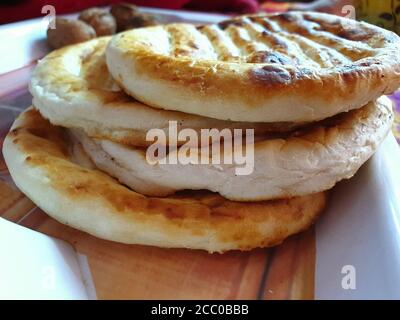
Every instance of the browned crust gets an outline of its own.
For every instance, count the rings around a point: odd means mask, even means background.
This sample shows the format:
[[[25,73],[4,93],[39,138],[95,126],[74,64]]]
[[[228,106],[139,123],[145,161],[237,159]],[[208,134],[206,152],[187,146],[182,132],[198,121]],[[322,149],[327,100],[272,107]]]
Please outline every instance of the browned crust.
[[[242,27],[257,22],[258,25],[268,22],[265,30],[271,37],[276,34],[268,24],[276,22],[283,26],[288,33],[314,40],[314,31],[327,33],[327,38],[322,42],[335,65],[329,68],[313,68],[306,64],[289,58],[284,45],[277,43],[274,48],[277,56],[271,58],[269,53],[267,59],[257,56],[254,61],[237,63],[233,60],[210,60],[193,57],[189,49],[182,54],[178,47],[171,54],[160,54],[143,44],[131,45],[127,42],[131,40],[127,34],[126,41],[121,37],[122,46],[126,46],[126,56],[133,61],[134,71],[140,78],[157,80],[173,88],[191,92],[196,99],[223,101],[240,102],[249,109],[259,108],[272,98],[295,97],[300,101],[316,100],[326,103],[326,108],[334,101],[349,104],[353,101],[358,101],[358,108],[382,95],[391,93],[400,86],[400,38],[391,32],[368,24],[329,15],[297,12],[271,15],[245,16],[232,19],[218,25],[221,29]],[[149,105],[161,108],[165,107],[162,101],[150,101],[128,87],[124,89],[129,93]],[[188,25],[171,25],[163,28],[172,34],[177,29],[185,29]],[[346,58],[349,62],[337,62],[330,50]],[[307,118],[295,120],[307,121],[323,119],[317,115],[312,119]],[[362,43],[368,46],[362,49],[356,46]],[[122,85],[122,80],[116,76],[116,81]],[[197,50],[195,44],[192,49]]]
[[[290,131],[304,124],[303,123],[283,122],[266,123],[258,122],[233,122],[219,121],[205,117],[196,117],[180,112],[170,112],[146,106],[127,95],[122,91],[112,91],[110,83],[114,84],[104,59],[105,48],[111,37],[104,37],[85,43],[66,47],[52,52],[41,61],[33,76],[35,80],[31,86],[31,91],[35,99],[34,105],[44,117],[49,119],[52,124],[67,127],[83,129],[90,137],[108,139],[120,143],[133,146],[137,145],[144,146],[150,145],[152,141],[146,141],[147,129],[138,129],[133,125],[106,125],[100,120],[95,120],[89,116],[82,117],[82,113],[78,111],[65,111],[72,107],[63,105],[80,96],[81,104],[89,103],[96,104],[101,111],[122,110],[131,110],[132,123],[138,108],[146,108],[156,116],[163,113],[165,118],[178,121],[178,131],[187,127],[199,130],[205,128],[208,121],[212,123],[211,128],[254,128],[256,137],[265,133]],[[81,68],[78,76],[66,67],[66,61],[79,60],[73,64]],[[55,119],[54,114],[61,113],[67,114],[63,117]],[[48,96],[57,97],[58,100],[49,100]],[[82,125],[82,119],[87,120],[87,126]],[[71,105],[80,104],[74,100]],[[202,120],[202,128],[198,126]],[[180,140],[177,144],[184,144]],[[61,105],[56,103],[62,101]]]
[[[38,183],[44,183],[58,194],[77,206],[93,203],[106,208],[118,219],[124,220],[128,223],[136,223],[159,228],[161,232],[171,237],[182,236],[182,243],[186,237],[206,235],[212,232],[217,236],[217,242],[224,244],[229,243],[229,248],[234,249],[247,250],[257,247],[265,247],[278,244],[291,234],[299,232],[312,224],[325,205],[327,196],[323,193],[282,200],[243,203],[230,201],[210,192],[190,192],[167,198],[152,198],[141,195],[125,187],[100,171],[87,169],[71,162],[68,152],[68,141],[62,128],[53,126],[34,109],[30,109],[21,115],[7,137],[4,149],[11,175],[16,176],[14,167],[18,162],[17,158],[10,159],[11,149],[18,150],[19,158],[23,157],[21,165],[24,170],[39,172]],[[29,195],[31,190],[24,190],[24,181],[14,179],[18,186]],[[58,216],[47,208],[43,208],[49,215]],[[85,230],[85,226],[72,225],[77,228]],[[68,215],[61,219],[68,222]],[[50,203],[55,199],[46,199]],[[267,231],[272,225],[273,231]],[[265,231],[260,226],[265,225]],[[101,238],[102,234],[95,234]],[[218,243],[215,248],[218,252]],[[209,248],[204,249],[215,251]]]

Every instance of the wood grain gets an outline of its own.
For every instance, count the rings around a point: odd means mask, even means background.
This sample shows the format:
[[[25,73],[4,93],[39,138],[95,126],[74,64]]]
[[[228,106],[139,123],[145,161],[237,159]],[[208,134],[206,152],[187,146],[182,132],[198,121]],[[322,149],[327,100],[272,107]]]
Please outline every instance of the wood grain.
[[[60,224],[37,209],[22,221],[22,225],[64,240],[72,244],[78,252],[87,256],[98,297],[104,299],[256,299],[264,268],[268,255],[268,250],[255,250],[247,253],[233,252],[225,254],[209,254],[203,251],[179,249],[165,249],[134,245],[128,245],[102,240]]]
[[[16,187],[12,186],[5,181],[0,179],[0,216],[8,220],[13,222],[17,222],[21,219],[35,207],[32,201],[23,195]]]
[[[315,245],[315,233],[314,226],[308,230],[298,235],[293,236],[288,239],[281,245],[275,248],[272,256],[270,265],[268,267],[268,273],[262,295],[263,299],[271,300],[292,299],[314,299],[314,285],[315,263],[315,256],[316,252]]]

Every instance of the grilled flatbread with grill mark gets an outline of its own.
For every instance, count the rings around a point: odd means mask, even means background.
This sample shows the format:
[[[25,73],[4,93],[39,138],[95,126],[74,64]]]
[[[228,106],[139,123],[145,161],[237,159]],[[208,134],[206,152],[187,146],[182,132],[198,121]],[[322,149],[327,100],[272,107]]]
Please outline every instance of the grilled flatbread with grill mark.
[[[33,105],[48,119],[54,124],[66,127],[83,129],[90,137],[108,139],[128,145],[140,145],[145,146],[151,143],[146,141],[146,133],[151,129],[156,128],[168,131],[169,121],[177,121],[178,132],[186,128],[190,128],[199,131],[206,128],[229,129],[255,129],[255,136],[269,132],[277,132],[291,130],[303,124],[289,123],[253,123],[224,121],[173,111],[167,111],[153,108],[135,100],[124,93],[115,82],[108,71],[105,59],[105,49],[110,39],[108,36],[64,48],[51,53],[39,62],[33,73],[30,85],[30,91],[33,96]]]
[[[384,94],[390,94],[400,86],[400,38],[394,33],[369,24],[322,13],[302,12],[291,12],[279,14],[243,16],[212,25],[173,24],[132,30],[114,36],[106,51],[107,64],[113,77],[127,93],[146,104],[163,109],[173,110],[225,120],[260,122],[306,122],[319,120],[360,107]]]

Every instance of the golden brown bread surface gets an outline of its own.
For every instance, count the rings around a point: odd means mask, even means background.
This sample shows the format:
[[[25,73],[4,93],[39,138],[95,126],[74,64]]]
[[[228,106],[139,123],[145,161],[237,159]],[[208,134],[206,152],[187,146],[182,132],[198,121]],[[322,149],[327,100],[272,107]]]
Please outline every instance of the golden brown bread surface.
[[[83,129],[90,137],[108,139],[121,143],[131,145],[147,145],[152,142],[146,142],[146,134],[150,129],[157,128],[168,131],[169,121],[177,121],[178,131],[185,128],[189,128],[199,131],[203,128],[231,129],[238,128],[254,128],[256,136],[268,132],[283,131],[293,129],[299,125],[295,123],[254,123],[224,121],[173,111],[169,111],[152,108],[126,95],[116,84],[109,73],[105,60],[105,49],[110,39],[108,36],[58,50],[51,53],[39,62],[33,73],[30,85],[30,91],[33,96],[33,104],[51,123],[66,127]]]
[[[167,247],[182,247],[220,252],[233,249],[248,250],[257,247],[264,247],[278,244],[290,235],[305,229],[313,222],[326,204],[326,194],[322,193],[282,200],[249,203],[243,204],[227,200],[215,194],[207,192],[193,192],[166,198],[147,197],[130,190],[100,171],[83,167],[71,161],[68,141],[63,128],[53,126],[40,116],[39,112],[31,108],[20,115],[14,124],[4,143],[3,152],[11,174],[17,186],[39,206],[50,215],[61,222],[99,237],[125,243],[134,243]]]
[[[225,120],[274,122],[279,121],[315,121],[346,111],[360,107],[384,94],[389,94],[400,86],[400,38],[392,32],[364,23],[326,14],[306,12],[292,12],[280,14],[237,17],[215,25],[199,26],[188,24],[175,24],[138,29],[125,32],[113,37],[106,51],[107,64],[112,75],[125,91],[139,100],[154,107],[191,113]]]

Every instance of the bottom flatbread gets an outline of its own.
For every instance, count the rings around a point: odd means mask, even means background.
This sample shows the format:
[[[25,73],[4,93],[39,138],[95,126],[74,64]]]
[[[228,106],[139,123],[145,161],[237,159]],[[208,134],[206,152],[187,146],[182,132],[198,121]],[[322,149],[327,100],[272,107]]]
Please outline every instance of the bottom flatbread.
[[[51,216],[62,223],[104,239],[125,243],[151,245],[162,247],[176,247],[206,250],[210,252],[221,252],[229,250],[249,250],[253,248],[273,246],[280,243],[287,237],[308,228],[315,220],[326,204],[326,193],[320,193],[280,200],[241,203],[227,200],[217,194],[206,191],[197,191],[185,192],[164,198],[145,196],[133,191],[99,170],[75,163],[70,151],[70,142],[65,129],[51,125],[48,121],[42,118],[38,111],[30,108],[19,116],[4,142],[3,153],[10,172],[17,186],[43,210]]]

